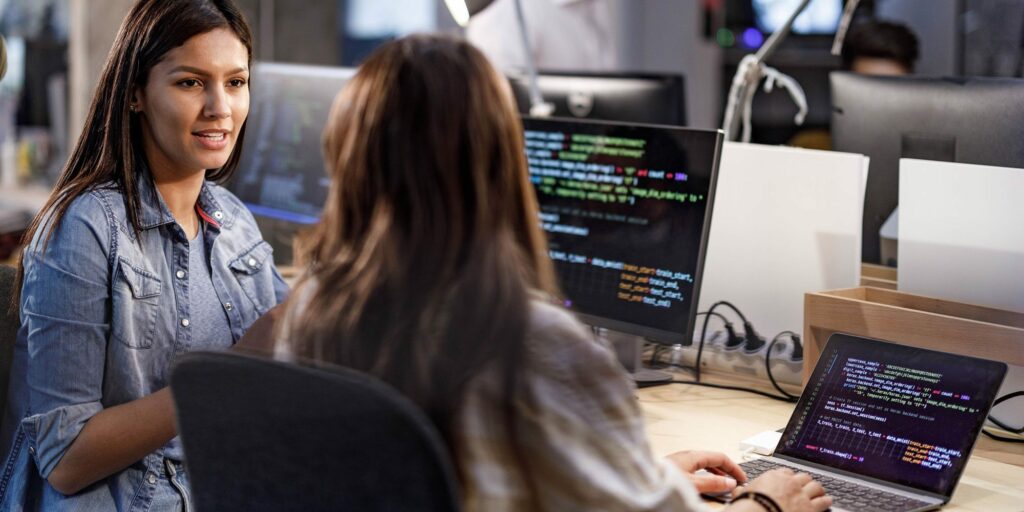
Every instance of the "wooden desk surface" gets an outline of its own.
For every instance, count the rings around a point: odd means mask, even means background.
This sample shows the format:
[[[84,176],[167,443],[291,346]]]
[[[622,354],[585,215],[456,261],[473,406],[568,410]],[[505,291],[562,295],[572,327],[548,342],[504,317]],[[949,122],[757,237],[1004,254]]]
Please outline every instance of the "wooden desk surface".
[[[667,385],[641,389],[638,394],[645,419],[647,432],[655,455],[662,456],[680,450],[699,448],[724,452],[738,462],[742,460],[738,445],[740,441],[763,431],[784,428],[793,409],[793,405],[741,392],[682,385]],[[950,503],[942,510],[987,512],[1006,511],[1024,512],[1024,451],[1021,446],[994,442],[983,438],[975,449]],[[1015,462],[1019,460],[1016,464],[998,461],[994,458]]]

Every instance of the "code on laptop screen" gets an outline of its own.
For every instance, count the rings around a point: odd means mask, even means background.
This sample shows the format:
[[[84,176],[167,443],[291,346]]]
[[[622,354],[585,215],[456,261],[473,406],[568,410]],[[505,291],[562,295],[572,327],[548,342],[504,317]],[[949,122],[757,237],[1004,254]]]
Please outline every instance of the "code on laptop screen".
[[[823,352],[792,417],[776,453],[789,456],[947,496],[951,495],[978,436],[1006,370],[1006,364],[835,334]]]

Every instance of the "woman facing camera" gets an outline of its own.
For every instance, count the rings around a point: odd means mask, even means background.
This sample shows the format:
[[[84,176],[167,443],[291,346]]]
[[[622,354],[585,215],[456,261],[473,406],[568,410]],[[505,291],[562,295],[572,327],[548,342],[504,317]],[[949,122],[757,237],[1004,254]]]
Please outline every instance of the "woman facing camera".
[[[47,205],[31,226],[19,269],[21,325],[16,342],[9,403],[0,445],[6,458],[0,483],[0,510],[153,511],[188,509],[188,488],[167,385],[171,363],[184,351],[228,349],[258,317],[282,300],[287,289],[273,265],[270,246],[262,240],[254,220],[237,198],[213,183],[227,178],[237,166],[249,104],[250,29],[231,0],[140,0],[125,19],[103,71],[83,131]]]
[[[462,41],[420,35],[387,44],[371,56],[335,102],[324,135],[324,152],[332,183],[321,223],[299,246],[300,255],[311,264],[277,323],[276,350],[278,357],[312,359],[358,369],[385,380],[421,406],[441,431],[459,470],[465,508],[472,511],[535,510],[703,510],[697,490],[725,490],[736,485],[724,476],[691,474],[702,467],[744,481],[744,472],[720,453],[684,452],[663,460],[652,456],[632,384],[607,347],[552,300],[557,292],[525,160],[521,125],[505,83],[477,50]],[[753,481],[748,488],[771,498],[788,512],[827,509],[830,501],[810,478],[779,470]],[[730,510],[762,510],[753,501],[736,502]]]

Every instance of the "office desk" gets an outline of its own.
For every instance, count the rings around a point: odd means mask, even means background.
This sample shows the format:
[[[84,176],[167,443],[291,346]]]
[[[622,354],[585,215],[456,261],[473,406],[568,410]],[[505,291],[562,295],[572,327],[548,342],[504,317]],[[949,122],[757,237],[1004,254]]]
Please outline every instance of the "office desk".
[[[738,442],[760,432],[784,427],[795,405],[740,392],[682,385],[668,385],[641,389],[638,393],[645,419],[647,432],[655,455],[662,456],[680,450],[699,448],[724,452],[739,463],[741,459]],[[973,453],[950,504],[942,510],[987,512],[1008,511],[1024,511],[1024,450],[1021,445],[998,443],[983,438]],[[995,458],[1020,462],[1013,463],[999,462]]]

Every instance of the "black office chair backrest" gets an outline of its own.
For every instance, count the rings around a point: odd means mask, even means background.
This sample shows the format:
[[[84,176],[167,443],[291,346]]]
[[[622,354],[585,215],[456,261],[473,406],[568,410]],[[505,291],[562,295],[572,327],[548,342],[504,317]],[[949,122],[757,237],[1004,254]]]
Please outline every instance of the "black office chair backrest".
[[[0,418],[2,418],[5,410],[9,380],[15,340],[20,324],[19,312],[17,307],[12,307],[11,300],[13,295],[16,270],[12,267],[0,264]]]
[[[440,437],[424,414],[396,390],[367,375],[355,371],[315,369],[231,353],[196,352],[182,356],[172,369],[172,388],[195,508],[200,512],[244,511],[451,511],[458,510],[458,496],[449,457]]]

